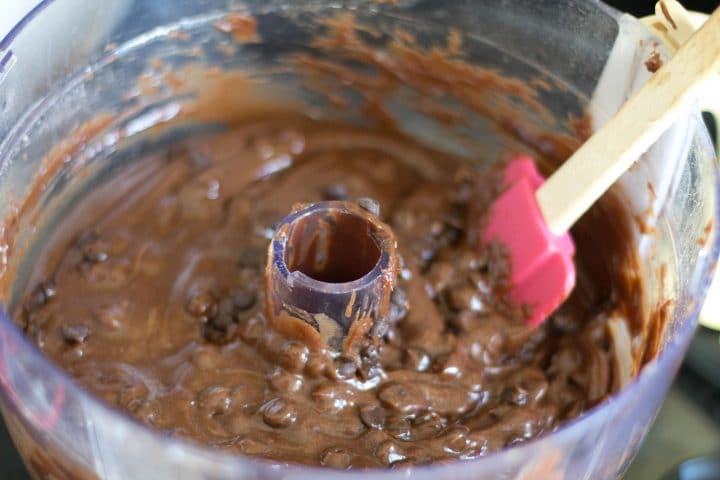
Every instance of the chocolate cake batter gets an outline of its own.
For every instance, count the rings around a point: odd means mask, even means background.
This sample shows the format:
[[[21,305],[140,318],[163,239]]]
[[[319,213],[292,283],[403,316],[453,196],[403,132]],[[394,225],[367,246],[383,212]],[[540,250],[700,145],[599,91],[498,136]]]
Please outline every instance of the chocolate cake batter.
[[[15,314],[21,326],[47,356],[70,373],[82,387],[151,428],[225,450],[282,462],[323,465],[334,468],[393,467],[476,457],[541,436],[600,402],[636,374],[637,364],[629,359],[629,335],[636,336],[638,287],[627,274],[634,261],[621,213],[612,197],[605,198],[577,227],[579,282],[572,299],[537,330],[524,326],[522,309],[503,300],[508,269],[500,248],[478,250],[474,241],[486,207],[499,190],[496,174],[479,172],[460,159],[432,151],[399,136],[317,122],[303,117],[280,115],[248,120],[225,133],[196,138],[142,158],[92,195],[121,198],[108,206],[89,200],[76,206],[86,224],[72,235],[72,241],[49,244],[48,262],[36,266],[35,285]],[[381,219],[391,227],[397,240],[400,270],[389,308],[389,324],[378,345],[368,344],[357,359],[311,347],[272,330],[264,314],[264,275],[267,247],[277,224],[299,202],[360,199],[367,196],[379,202]]]

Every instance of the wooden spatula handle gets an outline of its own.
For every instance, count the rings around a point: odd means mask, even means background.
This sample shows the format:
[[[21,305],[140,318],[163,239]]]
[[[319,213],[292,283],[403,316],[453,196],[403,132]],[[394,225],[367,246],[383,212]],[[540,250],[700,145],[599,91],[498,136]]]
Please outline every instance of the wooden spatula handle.
[[[557,234],[565,233],[619,177],[656,141],[699,95],[699,89],[713,73],[720,71],[720,8],[718,8],[698,31],[681,47],[673,57],[652,76],[632,98],[599,130],[538,189],[536,197],[550,230]]]

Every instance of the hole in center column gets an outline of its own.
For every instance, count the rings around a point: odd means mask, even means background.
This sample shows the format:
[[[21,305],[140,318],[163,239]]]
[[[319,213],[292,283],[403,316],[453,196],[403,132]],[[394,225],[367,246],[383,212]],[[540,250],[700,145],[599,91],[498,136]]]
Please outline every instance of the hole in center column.
[[[312,279],[328,283],[346,283],[362,278],[376,266],[381,256],[381,250],[373,234],[375,229],[374,225],[365,218],[351,213],[331,210],[311,213],[295,221],[289,234],[285,256],[285,262],[290,272],[300,271]]]

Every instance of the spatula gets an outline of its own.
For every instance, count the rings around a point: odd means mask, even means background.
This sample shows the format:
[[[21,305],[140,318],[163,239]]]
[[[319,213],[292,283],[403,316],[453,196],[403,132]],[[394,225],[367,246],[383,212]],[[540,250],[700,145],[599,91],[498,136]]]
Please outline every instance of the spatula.
[[[487,225],[482,234],[484,244],[494,241],[504,244],[509,254],[512,285],[509,295],[513,301],[529,308],[528,325],[539,325],[568,297],[575,284],[574,245],[568,230],[598,199],[686,110],[697,97],[704,82],[720,68],[720,9],[717,9],[700,29],[620,109],[606,124],[591,137],[548,179],[544,181],[530,156],[519,156],[510,161],[505,170],[505,190],[491,206]]]

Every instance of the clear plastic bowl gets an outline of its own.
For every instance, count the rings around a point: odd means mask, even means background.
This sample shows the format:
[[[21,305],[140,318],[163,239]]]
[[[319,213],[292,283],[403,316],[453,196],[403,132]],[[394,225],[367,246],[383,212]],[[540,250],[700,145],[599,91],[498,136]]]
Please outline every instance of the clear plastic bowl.
[[[622,23],[633,21],[593,0],[518,0],[498,2],[494,0],[302,1],[253,0],[239,3],[221,0],[113,0],[93,3],[80,0],[44,0],[0,42],[0,195],[5,199],[25,199],[31,179],[46,166],[42,159],[75,128],[102,112],[112,114],[112,121],[88,135],[79,154],[68,156],[31,211],[20,217],[15,245],[0,248],[2,273],[17,261],[17,274],[10,290],[2,292],[3,312],[12,311],[25,287],[35,253],[31,239],[44,237],[88,188],[131,158],[144,143],[113,143],[112,131],[136,132],[172,113],[173,92],[160,89],[154,99],[138,108],[127,96],[154,57],[175,68],[194,63],[227,68],[238,66],[296,93],[318,115],[331,115],[324,100],[302,89],[297,77],[274,69],[288,53],[307,48],[307,42],[324,17],[346,7],[385,34],[397,26],[416,34],[427,45],[445,40],[451,28],[464,32],[466,60],[524,80],[535,76],[562,87],[546,92],[541,99],[558,120],[553,127],[528,114],[529,122],[561,134],[568,114],[580,114],[595,90]],[[681,127],[689,140],[687,152],[674,160],[678,167],[641,272],[648,286],[648,303],[671,298],[660,352],[624,390],[553,433],[532,442],[473,460],[414,468],[411,475],[418,479],[532,478],[603,479],[619,477],[628,466],[650,426],[680,364],[690,340],[718,252],[718,235],[704,230],[718,218],[718,173],[709,139],[695,113]],[[223,453],[149,430],[79,389],[64,372],[50,362],[28,341],[5,312],[0,317],[0,408],[24,460],[36,478],[102,479],[278,479],[399,478],[409,476],[408,471],[366,471],[346,472],[271,463]],[[256,15],[261,42],[239,47],[230,57],[222,47],[229,37],[211,26],[231,8],[246,8]],[[437,126],[417,113],[390,109],[409,133],[424,138],[443,138],[443,148],[461,150],[450,129],[432,136]],[[485,147],[484,161],[495,162],[514,141],[498,134],[479,118],[472,133]],[[650,170],[639,168],[619,186],[629,198],[645,190]],[[7,200],[0,205],[0,218],[11,216],[15,204]],[[205,54],[200,61],[192,47],[200,47]],[[658,276],[662,267],[669,273],[663,282]],[[203,125],[186,125],[181,134]],[[42,222],[29,221],[36,213]]]

